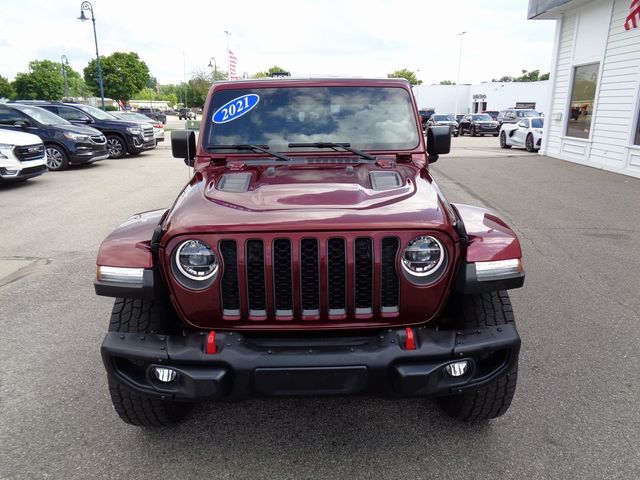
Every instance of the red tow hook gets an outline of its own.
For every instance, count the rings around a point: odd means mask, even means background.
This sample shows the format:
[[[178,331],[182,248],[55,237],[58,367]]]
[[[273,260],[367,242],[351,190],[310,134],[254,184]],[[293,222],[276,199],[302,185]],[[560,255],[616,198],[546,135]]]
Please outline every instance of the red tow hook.
[[[405,332],[406,332],[405,349],[408,350],[414,350],[416,349],[416,345],[415,338],[413,330],[409,327],[406,327]]]
[[[217,347],[215,341],[216,335],[215,331],[210,331],[207,337],[205,349],[205,353],[208,354],[216,354],[217,352]]]

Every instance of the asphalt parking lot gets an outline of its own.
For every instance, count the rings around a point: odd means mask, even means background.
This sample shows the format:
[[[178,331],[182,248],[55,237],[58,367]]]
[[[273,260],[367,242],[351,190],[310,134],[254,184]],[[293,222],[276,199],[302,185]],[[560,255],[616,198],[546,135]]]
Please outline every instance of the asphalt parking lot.
[[[150,153],[44,175],[20,185],[0,186],[0,478],[213,478],[263,478],[267,479],[338,478],[543,479],[640,478],[640,242],[640,180],[526,153],[522,150],[499,150],[497,138],[453,138],[454,150],[433,166],[433,173],[450,201],[483,205],[497,212],[517,231],[523,245],[527,279],[525,288],[511,292],[518,326],[523,339],[518,390],[511,408],[504,417],[481,425],[462,425],[444,417],[434,405],[417,399],[394,401],[372,398],[261,399],[235,404],[200,405],[186,422],[169,430],[143,430],[123,424],[111,407],[99,351],[113,301],[93,294],[96,250],[107,233],[134,212],[170,206],[190,173],[181,160],[171,158],[169,141]]]

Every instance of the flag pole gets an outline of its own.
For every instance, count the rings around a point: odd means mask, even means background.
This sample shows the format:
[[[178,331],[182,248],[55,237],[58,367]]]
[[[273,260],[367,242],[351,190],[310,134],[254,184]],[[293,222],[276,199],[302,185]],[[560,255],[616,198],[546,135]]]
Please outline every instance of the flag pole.
[[[228,31],[224,31],[225,35],[226,33],[227,43],[227,54],[228,74],[228,80],[231,80],[230,70],[230,57],[229,40],[229,36],[232,34]]]

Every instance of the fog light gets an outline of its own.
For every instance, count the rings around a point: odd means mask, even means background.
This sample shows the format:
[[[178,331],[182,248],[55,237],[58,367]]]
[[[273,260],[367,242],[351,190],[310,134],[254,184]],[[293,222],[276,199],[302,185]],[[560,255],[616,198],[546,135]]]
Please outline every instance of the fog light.
[[[459,377],[463,375],[467,372],[469,362],[465,360],[466,361],[461,361],[448,364],[444,367],[447,374],[453,377]]]
[[[177,373],[174,369],[159,367],[154,367],[154,371],[155,375],[159,381],[166,383],[173,381],[176,377]]]

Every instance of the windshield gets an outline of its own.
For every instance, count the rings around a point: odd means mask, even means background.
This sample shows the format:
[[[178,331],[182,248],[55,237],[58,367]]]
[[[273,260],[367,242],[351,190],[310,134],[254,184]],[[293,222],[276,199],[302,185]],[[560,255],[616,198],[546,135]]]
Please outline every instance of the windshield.
[[[207,120],[207,130],[208,146],[243,144],[265,145],[274,151],[291,150],[288,143],[332,142],[350,144],[351,148],[374,150],[410,150],[419,145],[418,128],[409,92],[401,88],[385,87],[289,87],[285,88],[265,88],[222,90],[214,93],[210,110],[213,114]],[[312,150],[316,147],[303,147],[307,150]]]
[[[533,118],[531,121],[531,128],[543,128],[543,119],[541,118]]]
[[[533,110],[528,110],[524,111],[516,111],[516,115],[519,117],[538,117],[539,115],[539,113]]]
[[[40,123],[44,125],[70,125],[70,122],[44,109],[38,107],[26,106],[16,106],[20,111],[27,115],[31,117]]]
[[[491,121],[493,120],[491,116],[487,114],[476,114],[472,115],[472,120],[483,121]]]
[[[113,120],[117,118],[114,116],[95,107],[90,106],[86,105],[77,105],[77,107],[81,109],[87,113],[100,120]]]
[[[433,115],[433,119],[436,121],[452,121],[454,120],[452,115]]]

